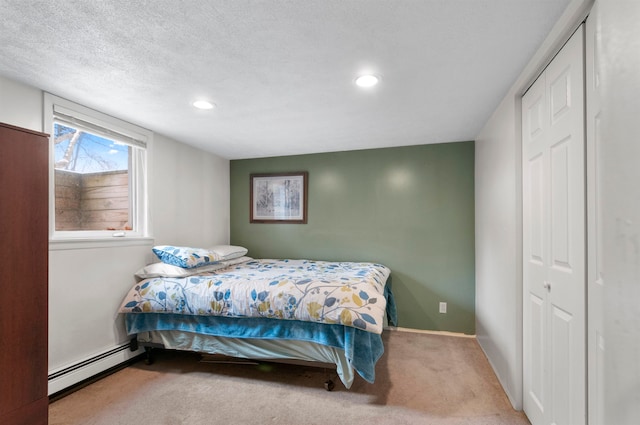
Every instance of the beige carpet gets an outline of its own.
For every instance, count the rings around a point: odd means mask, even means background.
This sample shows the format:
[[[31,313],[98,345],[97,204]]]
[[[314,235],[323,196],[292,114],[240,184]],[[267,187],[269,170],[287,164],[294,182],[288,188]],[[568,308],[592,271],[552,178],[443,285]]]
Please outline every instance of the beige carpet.
[[[429,334],[390,331],[385,333],[385,354],[376,367],[376,383],[371,385],[358,376],[351,389],[347,391],[336,377],[336,388],[330,393],[323,388],[326,372],[318,368],[278,364],[246,365],[201,363],[198,356],[190,353],[163,352],[152,366],[137,363],[52,403],[50,407],[49,425],[190,424],[353,424],[512,425],[529,424],[524,414],[513,410],[475,339]]]

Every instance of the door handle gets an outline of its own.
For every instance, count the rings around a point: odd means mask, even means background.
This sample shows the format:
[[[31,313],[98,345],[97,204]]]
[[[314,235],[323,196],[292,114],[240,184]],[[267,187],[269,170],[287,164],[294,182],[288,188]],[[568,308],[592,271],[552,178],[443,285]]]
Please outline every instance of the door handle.
[[[552,290],[551,289],[551,283],[547,281],[544,281],[543,284],[543,288],[547,290],[548,291]]]

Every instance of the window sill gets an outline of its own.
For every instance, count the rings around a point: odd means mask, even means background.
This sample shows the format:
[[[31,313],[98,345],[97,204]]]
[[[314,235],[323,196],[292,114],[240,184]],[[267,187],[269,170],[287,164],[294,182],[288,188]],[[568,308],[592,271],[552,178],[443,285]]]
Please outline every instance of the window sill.
[[[49,240],[49,251],[62,250],[90,249],[101,248],[108,248],[128,246],[152,246],[154,242],[154,238],[150,237],[119,237],[103,238],[95,237],[97,238],[53,239]]]

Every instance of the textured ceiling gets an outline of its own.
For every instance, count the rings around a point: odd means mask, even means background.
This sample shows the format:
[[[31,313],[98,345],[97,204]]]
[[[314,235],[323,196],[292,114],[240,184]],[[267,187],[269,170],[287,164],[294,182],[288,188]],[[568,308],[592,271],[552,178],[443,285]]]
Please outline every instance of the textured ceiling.
[[[473,140],[566,7],[570,0],[252,0],[149,0],[145,1],[115,0],[0,0],[0,74],[131,122],[230,159],[234,159]],[[364,71],[381,75],[381,84],[365,91],[352,84],[355,77]],[[190,104],[201,97],[213,101],[218,107],[209,111],[195,110]]]

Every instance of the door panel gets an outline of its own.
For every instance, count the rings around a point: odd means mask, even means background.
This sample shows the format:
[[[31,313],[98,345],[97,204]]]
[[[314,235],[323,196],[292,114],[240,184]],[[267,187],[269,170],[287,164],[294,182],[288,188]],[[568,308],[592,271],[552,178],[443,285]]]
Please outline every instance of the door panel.
[[[550,83],[551,119],[552,124],[554,124],[563,117],[562,116],[570,110],[572,105],[571,86],[571,66],[569,65],[564,68],[557,76],[553,77]]]
[[[531,364],[529,379],[530,383],[530,395],[537,408],[540,412],[544,411],[545,390],[544,369],[544,360],[546,345],[545,341],[546,339],[544,321],[545,323],[545,309],[544,300],[532,294],[530,298],[530,310],[531,318],[529,322],[531,326],[530,330],[532,343]]]
[[[569,272],[571,268],[570,263],[570,249],[569,204],[570,196],[569,175],[571,170],[569,168],[569,162],[571,138],[569,137],[551,147],[551,176],[550,180],[551,200],[551,249],[552,267],[564,269]]]
[[[571,364],[572,360],[571,355],[571,344],[573,333],[573,316],[569,313],[553,305],[551,324],[552,348],[551,367],[552,371],[551,376],[552,399],[551,419],[550,423],[560,425],[572,425],[579,422],[573,422],[571,418],[571,395],[573,390],[572,385]]]
[[[530,230],[531,236],[529,249],[531,262],[536,265],[542,267],[545,260],[543,251],[544,239],[543,235],[544,221],[544,203],[543,190],[544,186],[543,171],[543,155],[538,155],[529,161],[530,178],[529,179],[531,187],[530,192]]]
[[[541,90],[537,95],[536,99],[532,100],[532,102],[528,109],[527,114],[529,127],[528,134],[528,141],[530,142],[536,139],[537,136],[543,132],[543,125],[545,112],[543,102],[543,93]]]

